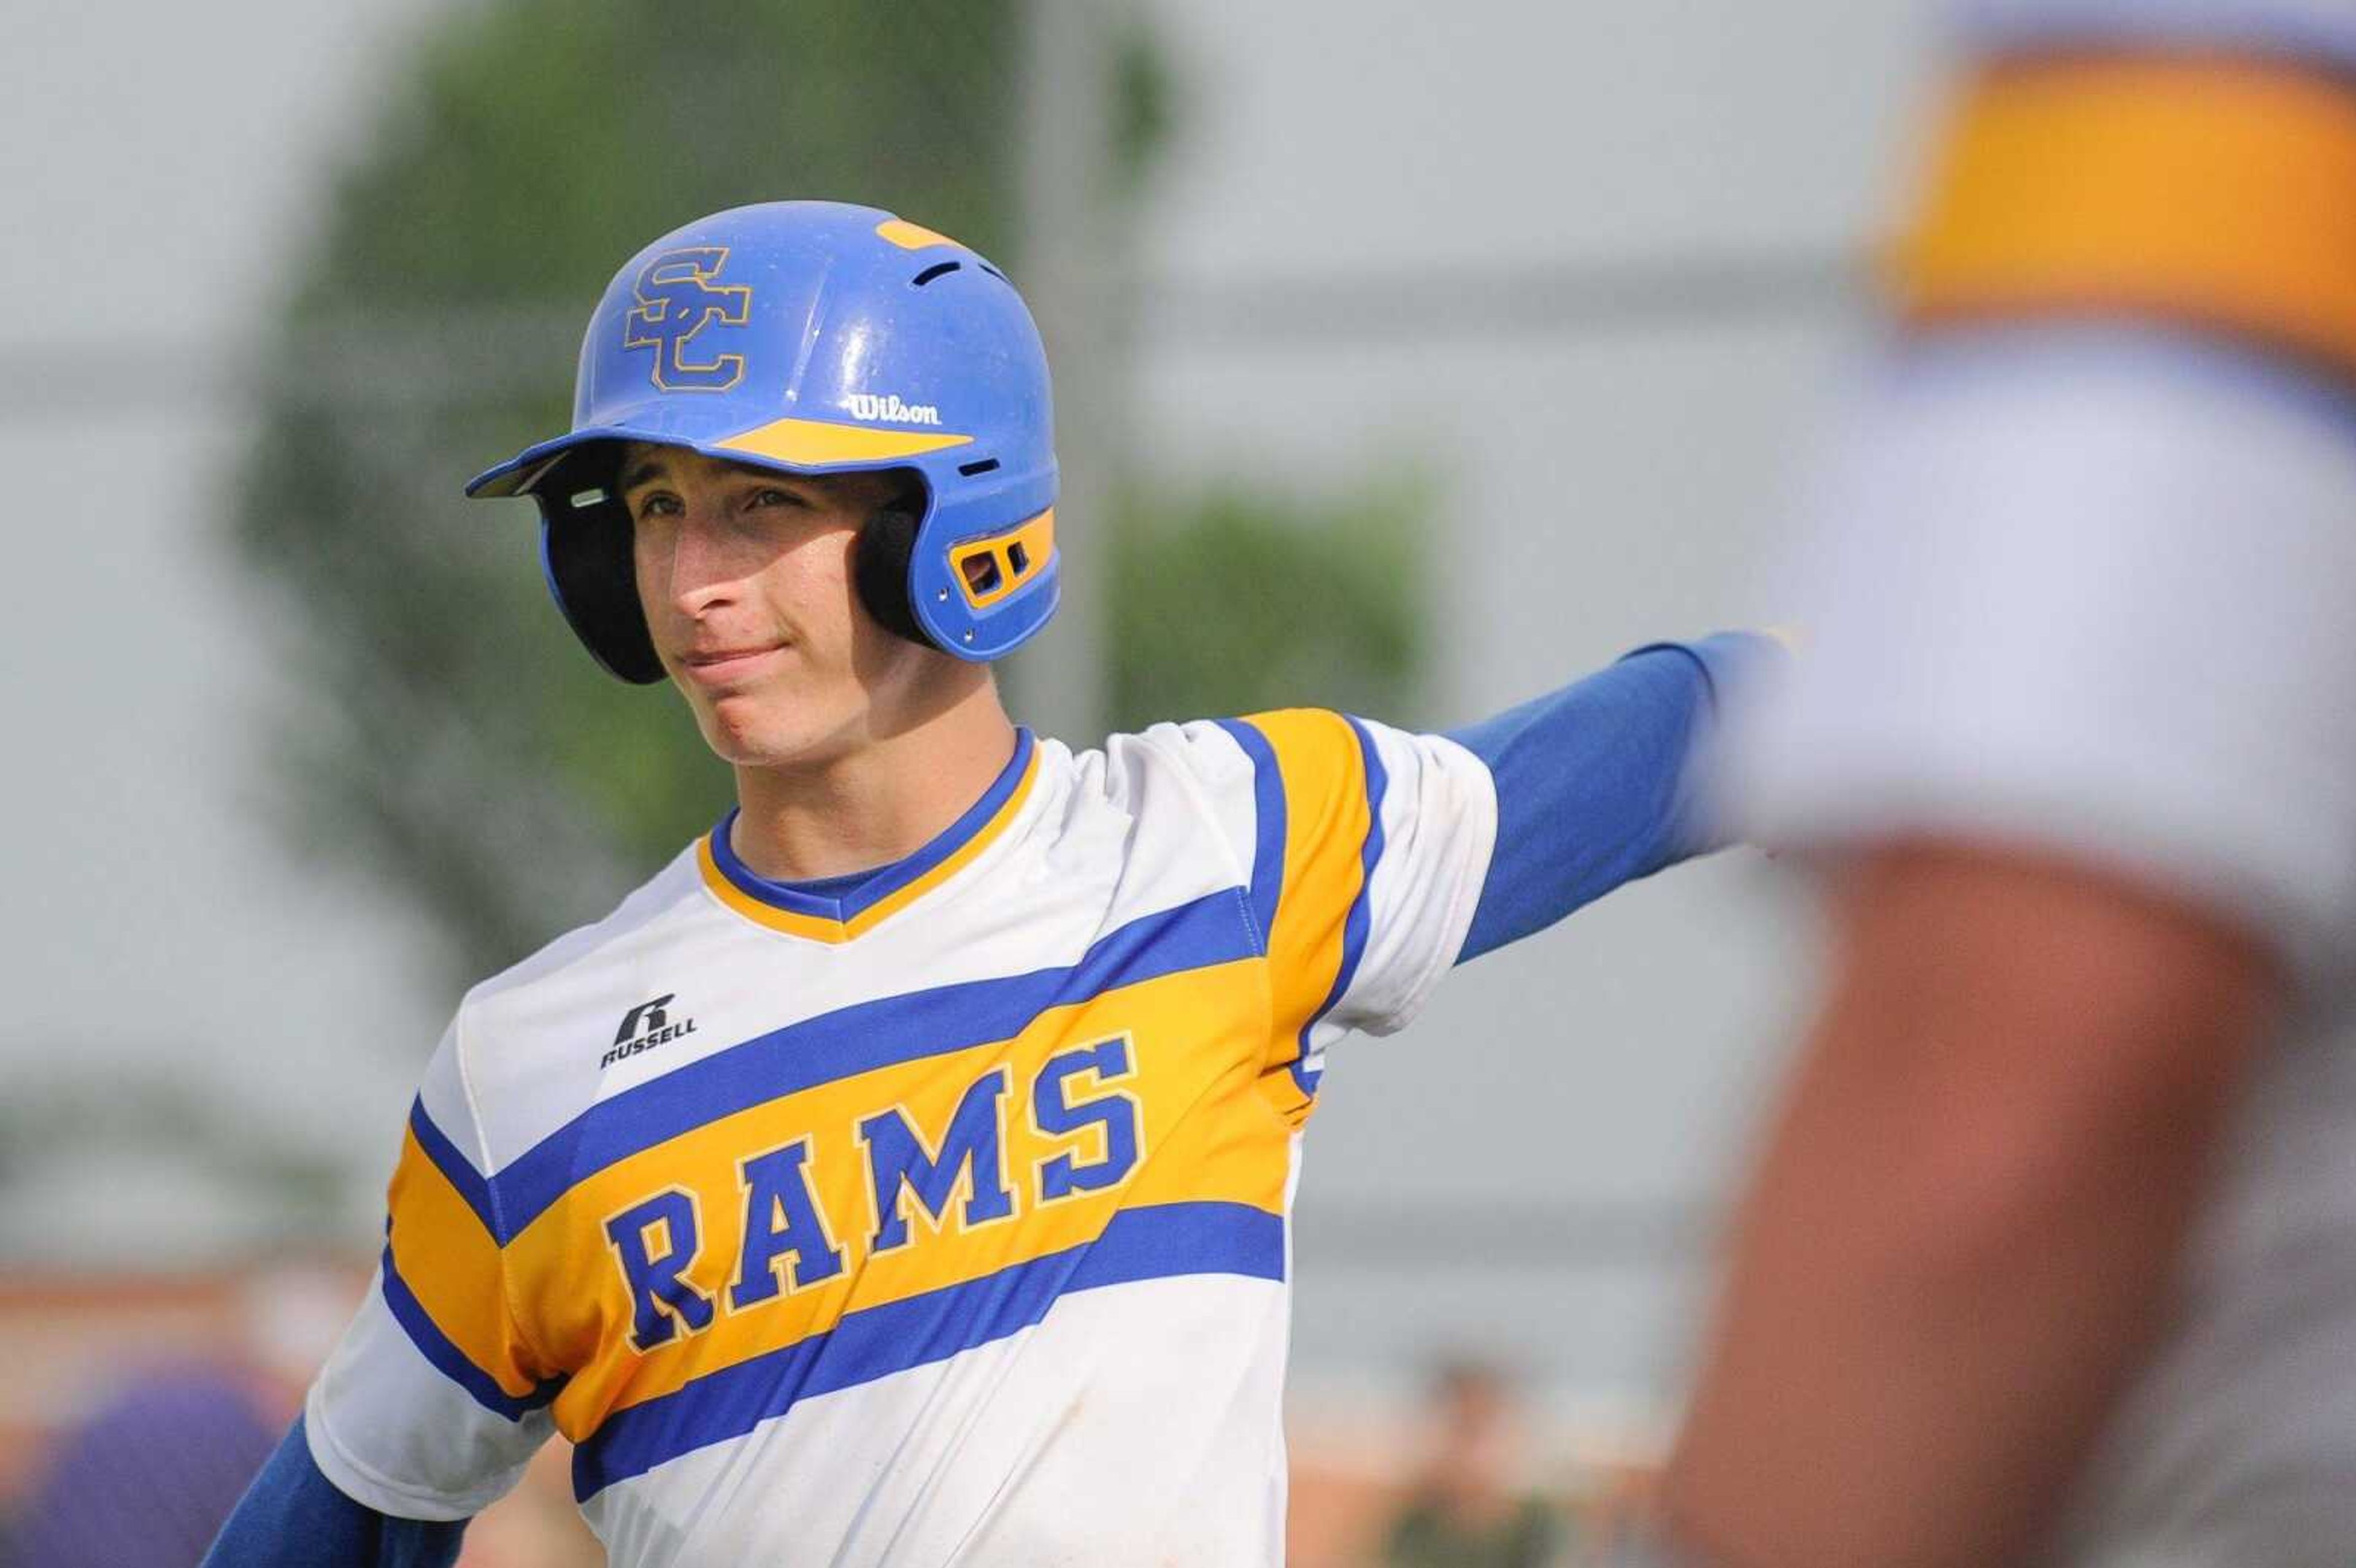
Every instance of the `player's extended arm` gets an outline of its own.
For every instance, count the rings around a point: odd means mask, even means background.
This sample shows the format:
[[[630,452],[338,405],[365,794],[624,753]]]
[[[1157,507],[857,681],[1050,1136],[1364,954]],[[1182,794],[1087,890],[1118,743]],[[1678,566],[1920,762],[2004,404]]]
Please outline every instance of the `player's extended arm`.
[[[1783,656],[1772,638],[1730,632],[1687,645],[1665,644],[1644,648],[1590,677],[1450,735],[1482,759],[1494,782],[1498,816],[1495,845],[1460,963],[1534,933],[1613,889],[1717,846],[1698,818],[1689,794],[1691,756],[1716,719],[1716,688],[1751,665]]]
[[[449,1568],[457,1559],[466,1521],[434,1522],[391,1518],[348,1498],[327,1478],[313,1460],[300,1416],[243,1497],[204,1560],[201,1568]]]
[[[2169,1308],[2173,1269],[2224,1117],[2278,993],[2273,965],[2231,927],[2100,874],[2023,853],[1897,843],[1869,856],[1837,897],[1834,984],[1738,1227],[1719,1332],[1665,1493],[1670,1520],[1699,1560],[1748,1568],[1929,1567],[2010,1562],[2041,1522]]]

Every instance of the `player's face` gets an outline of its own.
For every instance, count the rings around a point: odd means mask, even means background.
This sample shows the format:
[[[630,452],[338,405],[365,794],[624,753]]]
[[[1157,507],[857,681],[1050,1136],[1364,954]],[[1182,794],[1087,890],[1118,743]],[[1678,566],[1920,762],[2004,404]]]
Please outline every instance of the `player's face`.
[[[878,475],[797,476],[722,462],[680,447],[631,443],[622,457],[619,488],[634,524],[635,575],[653,640],[666,670],[692,709],[707,741],[723,759],[744,767],[819,763],[844,753],[879,728],[878,709],[910,690],[932,655],[884,630],[858,605],[851,555],[861,526],[891,496],[889,483]]]

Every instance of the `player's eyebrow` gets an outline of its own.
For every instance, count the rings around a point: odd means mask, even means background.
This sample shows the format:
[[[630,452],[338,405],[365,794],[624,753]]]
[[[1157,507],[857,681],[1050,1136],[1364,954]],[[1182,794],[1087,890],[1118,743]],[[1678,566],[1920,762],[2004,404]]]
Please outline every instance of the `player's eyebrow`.
[[[667,477],[669,468],[665,458],[659,454],[650,454],[626,467],[617,484],[617,489],[626,492]],[[801,479],[800,475],[783,474],[751,464],[729,463],[724,465],[732,475],[790,485]]]
[[[660,457],[649,456],[639,460],[626,469],[619,482],[618,488],[626,492],[663,477],[668,470],[664,462]]]

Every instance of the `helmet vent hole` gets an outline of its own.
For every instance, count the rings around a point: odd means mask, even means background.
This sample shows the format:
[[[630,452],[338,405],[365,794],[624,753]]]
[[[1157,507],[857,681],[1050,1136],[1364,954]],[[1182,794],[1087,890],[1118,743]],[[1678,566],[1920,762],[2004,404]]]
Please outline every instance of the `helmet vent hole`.
[[[942,275],[961,269],[962,263],[958,261],[946,261],[926,268],[916,275],[912,281],[913,287],[923,287]]]
[[[994,553],[985,552],[968,557],[961,564],[960,569],[969,590],[977,595],[989,593],[998,588],[1001,580],[1001,572]]]
[[[1013,574],[1019,578],[1029,571],[1029,558],[1027,549],[1023,543],[1018,540],[1010,544],[1008,550],[1009,564]]]
[[[999,460],[991,458],[959,464],[957,471],[961,476],[972,477],[996,470],[1000,465]]]
[[[978,261],[977,264],[982,271],[1002,282],[1008,282],[1005,274],[994,266],[985,261]]]

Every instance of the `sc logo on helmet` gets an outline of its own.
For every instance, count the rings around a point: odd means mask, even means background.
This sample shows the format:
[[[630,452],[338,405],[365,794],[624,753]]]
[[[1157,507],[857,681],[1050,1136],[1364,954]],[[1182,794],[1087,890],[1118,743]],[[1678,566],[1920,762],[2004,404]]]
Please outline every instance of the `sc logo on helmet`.
[[[660,390],[723,391],[734,388],[744,374],[745,359],[741,354],[719,354],[700,361],[690,357],[693,341],[710,323],[740,327],[750,320],[751,288],[742,285],[722,286],[716,283],[729,253],[726,247],[704,246],[672,250],[658,255],[640,271],[632,290],[637,304],[626,317],[624,347],[655,349],[650,379]]]

